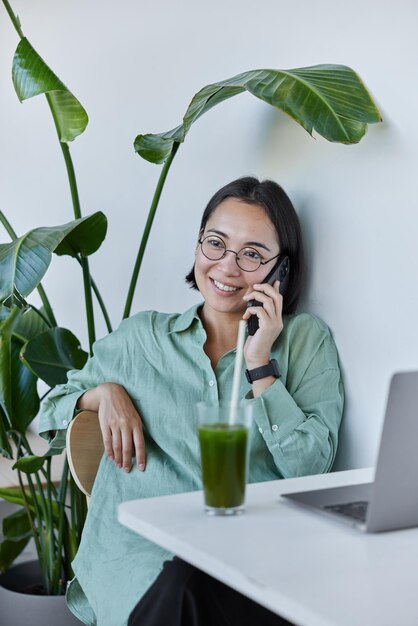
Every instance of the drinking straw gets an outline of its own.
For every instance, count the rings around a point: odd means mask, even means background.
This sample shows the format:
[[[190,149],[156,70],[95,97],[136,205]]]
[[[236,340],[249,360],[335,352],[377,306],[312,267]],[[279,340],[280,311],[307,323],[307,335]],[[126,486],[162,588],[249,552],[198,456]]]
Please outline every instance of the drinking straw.
[[[229,419],[229,423],[232,424],[236,421],[236,415],[237,411],[239,387],[240,381],[243,358],[243,351],[245,339],[245,330],[248,323],[244,320],[240,320],[239,324],[236,353],[231,397]]]

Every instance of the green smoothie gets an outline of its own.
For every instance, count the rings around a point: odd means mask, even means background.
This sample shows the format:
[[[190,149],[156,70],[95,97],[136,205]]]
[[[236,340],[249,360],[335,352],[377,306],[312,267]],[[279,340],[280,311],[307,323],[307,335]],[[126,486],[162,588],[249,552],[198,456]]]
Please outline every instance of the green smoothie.
[[[247,428],[241,424],[215,423],[211,424],[203,424],[198,428],[201,454],[202,478],[206,505],[210,507],[225,508],[239,507],[244,501],[246,477],[246,460]]]

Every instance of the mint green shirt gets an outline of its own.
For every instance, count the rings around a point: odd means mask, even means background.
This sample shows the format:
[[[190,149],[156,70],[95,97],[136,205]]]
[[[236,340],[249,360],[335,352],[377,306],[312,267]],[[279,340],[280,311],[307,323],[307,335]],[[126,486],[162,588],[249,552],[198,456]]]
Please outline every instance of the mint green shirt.
[[[50,445],[57,450],[65,446],[65,429],[73,416],[77,400],[84,391],[106,381],[123,385],[140,413],[143,423],[147,458],[145,472],[134,470],[127,474],[104,456],[100,465],[92,493],[89,511],[80,546],[73,565],[76,578],[69,587],[66,598],[72,611],[86,624],[102,626],[124,626],[137,602],[159,574],[164,560],[172,558],[171,554],[121,525],[117,522],[117,505],[127,500],[201,489],[200,466],[195,405],[199,401],[216,401],[230,398],[235,354],[234,349],[223,355],[214,369],[203,349],[206,334],[198,314],[199,304],[180,315],[145,311],[125,320],[115,332],[96,342],[93,356],[81,371],[70,371],[67,384],[56,387],[43,403],[40,419],[40,431],[46,438],[50,429],[59,431]],[[272,357],[277,359],[281,375],[263,394],[254,399],[242,368],[240,397],[253,404],[254,417],[250,447],[249,481],[254,482],[330,471],[335,456],[343,405],[343,388],[335,345],[326,325],[312,314],[300,314],[284,318],[284,329],[272,349]]]

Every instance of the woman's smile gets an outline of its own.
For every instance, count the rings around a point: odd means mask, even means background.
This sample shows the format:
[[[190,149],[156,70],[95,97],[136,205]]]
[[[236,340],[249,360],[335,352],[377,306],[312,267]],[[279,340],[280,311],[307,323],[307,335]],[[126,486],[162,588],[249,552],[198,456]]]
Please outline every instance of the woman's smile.
[[[237,286],[229,285],[231,284],[226,284],[215,279],[211,278],[210,279],[214,286],[216,291],[221,293],[222,296],[234,295],[236,292],[241,290],[242,288]]]

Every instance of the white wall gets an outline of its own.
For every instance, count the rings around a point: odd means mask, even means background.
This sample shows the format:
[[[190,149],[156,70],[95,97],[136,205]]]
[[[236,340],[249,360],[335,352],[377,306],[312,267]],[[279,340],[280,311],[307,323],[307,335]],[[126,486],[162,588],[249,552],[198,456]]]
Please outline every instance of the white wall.
[[[92,271],[103,293],[115,325],[120,319],[138,241],[160,169],[138,158],[131,147],[138,132],[163,132],[178,124],[193,94],[204,85],[256,67],[289,68],[320,63],[344,63],[358,71],[381,107],[385,123],[371,128],[360,145],[347,147],[312,138],[285,116],[245,93],[221,105],[196,122],[175,160],[161,202],[137,290],[134,309],[183,310],[198,297],[184,286],[183,277],[191,264],[200,214],[207,200],[218,187],[238,176],[250,173],[278,180],[293,198],[302,220],[306,240],[309,280],[304,306],[326,320],[336,337],[345,377],[347,404],[338,467],[360,466],[374,463],[389,378],[393,370],[418,368],[416,245],[418,223],[416,199],[418,140],[417,113],[418,4],[413,0],[355,0],[349,4],[326,0],[290,2],[282,0],[213,0],[204,3],[193,0],[127,0],[117,3],[106,0],[37,1],[11,0],[33,45],[85,106],[91,119],[87,130],[72,146],[84,215],[102,209],[109,218],[109,235],[101,250],[91,258]],[[0,205],[20,234],[35,226],[63,223],[72,219],[64,166],[44,97],[19,104],[11,86],[10,66],[18,40],[2,6],[0,12]],[[45,283],[60,321],[85,340],[79,271],[69,259],[56,258]],[[106,332],[100,323],[97,334]]]

